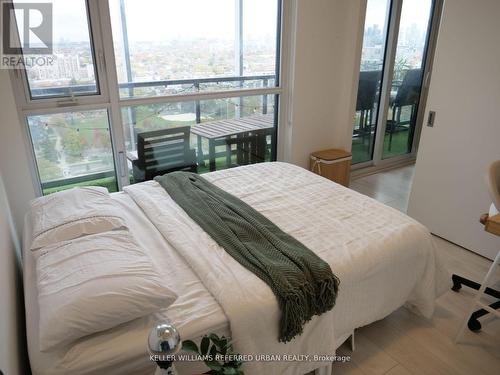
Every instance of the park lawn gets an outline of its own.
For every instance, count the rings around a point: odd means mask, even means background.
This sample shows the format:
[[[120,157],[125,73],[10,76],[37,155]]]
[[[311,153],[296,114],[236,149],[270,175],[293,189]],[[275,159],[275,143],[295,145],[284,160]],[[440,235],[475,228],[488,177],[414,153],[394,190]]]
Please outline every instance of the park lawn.
[[[117,192],[118,190],[116,181],[116,177],[105,177],[105,178],[90,180],[82,182],[71,184],[62,185],[55,187],[51,188],[43,189],[43,195],[47,195],[53,193],[73,188],[74,187],[95,186],[99,186],[106,187],[109,192]]]

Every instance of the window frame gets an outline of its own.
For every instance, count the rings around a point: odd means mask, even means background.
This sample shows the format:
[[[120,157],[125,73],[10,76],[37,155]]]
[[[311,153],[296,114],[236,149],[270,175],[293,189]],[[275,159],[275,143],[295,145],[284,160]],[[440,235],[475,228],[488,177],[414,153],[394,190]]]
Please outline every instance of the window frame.
[[[41,115],[48,115],[66,113],[71,113],[91,111],[106,110],[108,122],[108,127],[110,135],[110,145],[113,157],[114,170],[118,191],[119,189],[119,176],[117,166],[117,161],[115,152],[114,139],[111,123],[111,106],[108,104],[91,104],[87,105],[81,105],[77,107],[69,106],[66,107],[37,109],[28,111],[23,111],[23,127],[25,130],[25,134],[31,157],[32,165],[32,175],[36,185],[36,191],[37,196],[43,196],[43,183],[41,179],[35,152],[33,140],[29,127],[29,117]]]
[[[120,98],[109,4],[109,0],[87,0],[89,29],[91,33],[97,78],[96,82],[100,89],[100,94],[74,96],[70,99],[64,98],[51,98],[31,99],[25,68],[11,70],[11,79],[22,125],[25,142],[30,162],[30,169],[36,194],[42,196],[42,186],[28,124],[28,117],[40,114],[47,114],[67,112],[75,112],[96,109],[107,109],[116,177],[119,191],[130,184],[122,116],[122,108],[131,106],[170,103],[191,101],[253,96],[276,95],[275,112],[276,141],[273,153],[275,157],[283,153],[279,140],[285,137],[278,126],[287,116],[286,109],[289,99],[283,78],[292,73],[287,69],[291,53],[284,28],[292,27],[292,14],[295,9],[294,2],[290,0],[277,0],[278,11],[277,30],[275,87],[270,87],[207,91],[203,92],[145,97]]]
[[[22,110],[35,110],[49,108],[88,105],[109,102],[109,90],[105,74],[104,49],[101,36],[102,36],[101,27],[99,20],[99,13],[97,5],[99,0],[85,0],[88,14],[88,25],[90,37],[90,41],[94,62],[94,66],[96,77],[96,86],[99,93],[73,96],[47,97],[33,98],[31,94],[26,69],[15,69],[14,72],[17,81],[17,97],[18,103],[22,103]],[[16,35],[18,39],[20,35]],[[12,0],[7,1],[12,2]]]

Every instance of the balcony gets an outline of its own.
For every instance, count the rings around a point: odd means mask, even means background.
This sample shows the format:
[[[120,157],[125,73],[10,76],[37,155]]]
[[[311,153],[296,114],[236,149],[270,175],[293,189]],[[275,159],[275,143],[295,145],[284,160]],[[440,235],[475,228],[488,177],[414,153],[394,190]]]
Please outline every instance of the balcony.
[[[255,131],[246,132],[247,138],[243,139],[243,129],[240,135],[234,134],[212,140],[202,131],[198,134],[190,133],[188,138],[189,148],[195,150],[198,174],[244,164],[275,159],[275,124],[274,119],[275,95],[263,94],[264,95],[204,100],[193,100],[162,104],[140,105],[122,105],[122,117],[127,155],[137,154],[138,135],[150,132],[166,131],[200,125],[207,129],[223,124],[226,128],[230,120],[241,119],[247,123],[259,118],[269,123],[269,127],[264,123],[265,132],[261,131],[259,140],[262,150],[260,159],[255,157],[256,147],[252,148],[248,135],[256,135]],[[98,116],[93,113],[78,112],[71,115],[61,114],[36,116],[30,119],[30,128],[44,195],[75,186],[94,185],[105,186],[111,191],[117,191],[115,169],[111,149],[109,114],[103,113]],[[169,94],[192,94],[199,93],[205,85],[245,88],[262,88],[274,85],[275,75],[226,77],[129,83],[120,84],[118,89],[126,91],[129,97],[141,96],[147,90],[170,90]],[[33,95],[53,97],[63,95],[80,95],[96,89],[94,85],[35,89]],[[132,157],[127,159],[131,182],[136,182]]]
[[[382,150],[383,159],[411,152],[421,87],[421,69],[395,69],[390,92]],[[381,70],[373,70],[360,72],[355,120],[354,122],[352,150],[353,156],[353,164],[371,160],[375,141],[377,123],[378,117],[380,88]]]

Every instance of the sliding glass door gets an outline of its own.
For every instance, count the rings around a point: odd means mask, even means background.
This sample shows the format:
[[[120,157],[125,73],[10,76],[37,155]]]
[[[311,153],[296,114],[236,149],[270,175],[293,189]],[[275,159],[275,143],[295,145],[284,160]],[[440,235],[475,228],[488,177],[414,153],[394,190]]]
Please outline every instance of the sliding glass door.
[[[423,86],[429,67],[427,63],[431,36],[434,36],[433,22],[439,0],[368,0],[367,5],[357,99],[353,130],[353,163],[359,167],[382,164],[387,160],[392,161],[415,156],[416,135],[421,125],[423,117],[419,113],[420,105],[425,98]]]
[[[383,75],[384,59],[386,47],[388,25],[391,0],[368,0],[365,21],[365,28],[361,60],[359,81],[353,137],[352,151],[353,155],[353,163],[365,162],[372,159],[373,148],[375,137],[374,137],[380,101],[381,83]]]
[[[392,77],[390,78],[391,88],[389,105],[387,111],[387,121],[382,158],[385,159],[400,155],[412,153],[412,148],[422,87],[424,63],[426,54],[429,25],[431,18],[432,0],[404,0],[402,6],[394,65]]]

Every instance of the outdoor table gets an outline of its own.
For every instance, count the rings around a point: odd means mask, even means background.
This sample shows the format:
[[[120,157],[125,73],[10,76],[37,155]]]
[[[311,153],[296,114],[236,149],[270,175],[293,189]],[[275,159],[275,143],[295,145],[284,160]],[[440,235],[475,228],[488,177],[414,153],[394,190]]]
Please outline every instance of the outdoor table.
[[[198,142],[198,157],[201,161],[204,157],[202,147],[202,138],[207,138],[209,145],[209,152],[208,154],[210,171],[215,171],[216,167],[216,155],[215,148],[218,140],[225,139],[234,136],[237,138],[248,138],[248,135],[253,133],[262,134],[268,134],[274,127],[274,114],[261,115],[251,116],[234,119],[222,120],[198,124],[191,127],[191,133],[196,134]],[[230,165],[231,151],[229,145],[226,156],[226,158]]]

